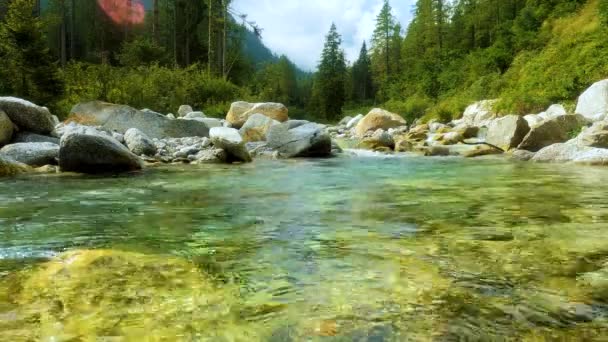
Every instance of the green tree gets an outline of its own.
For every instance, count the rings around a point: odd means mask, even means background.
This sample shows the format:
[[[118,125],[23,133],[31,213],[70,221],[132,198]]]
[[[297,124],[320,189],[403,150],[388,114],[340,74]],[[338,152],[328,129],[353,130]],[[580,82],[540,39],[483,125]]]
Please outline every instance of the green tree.
[[[385,0],[382,8],[376,19],[376,25],[371,42],[371,58],[374,82],[377,88],[381,93],[381,98],[383,98],[390,81],[391,75],[391,64],[393,64],[393,57],[391,54],[392,49],[396,47],[394,37],[396,33],[396,20],[392,13],[392,9],[388,0]]]
[[[374,97],[373,88],[373,84],[371,70],[371,62],[365,41],[364,41],[358,58],[353,65],[351,73],[352,79],[352,100],[356,102],[362,102],[370,99]]]
[[[35,0],[14,0],[9,4],[6,16],[0,26],[0,57],[3,62],[3,73],[2,77],[5,83],[5,88],[9,89],[11,93],[17,96],[24,97],[41,104],[51,105],[57,100],[63,89],[58,73],[58,69],[49,52],[44,34],[42,20],[34,15]]]
[[[344,51],[341,46],[342,40],[340,35],[337,31],[336,25],[332,23],[330,30],[325,39],[325,44],[322,53],[315,84],[316,96],[318,100],[319,109],[324,118],[330,120],[338,119],[341,115],[343,106],[345,102],[345,88],[346,66]]]

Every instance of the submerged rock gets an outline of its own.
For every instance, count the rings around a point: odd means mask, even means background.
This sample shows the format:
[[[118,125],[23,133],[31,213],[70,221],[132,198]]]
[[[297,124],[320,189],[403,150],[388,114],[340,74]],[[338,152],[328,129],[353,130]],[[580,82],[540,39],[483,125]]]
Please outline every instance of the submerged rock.
[[[124,140],[126,145],[130,151],[137,155],[145,155],[152,156],[156,154],[156,147],[151,139],[142,132],[136,128],[131,128],[125,132],[124,136]]]
[[[357,137],[363,137],[370,131],[374,132],[380,129],[385,130],[402,126],[406,126],[407,122],[400,116],[394,113],[389,112],[383,109],[375,108],[370,111],[367,115],[360,120],[356,126],[355,130]]]
[[[287,107],[279,103],[251,103],[240,101],[232,103],[232,104],[228,113],[225,119],[235,128],[241,128],[252,114],[261,114],[277,121],[282,122],[289,120]]]
[[[53,117],[47,108],[39,106],[35,104],[25,100],[13,97],[0,97],[0,111],[4,111],[13,123],[21,130],[28,131],[40,134],[48,134],[53,131],[55,124]]]
[[[225,150],[228,156],[228,162],[251,162],[252,159],[238,130],[233,128],[219,127],[213,127],[210,132],[210,138],[213,144],[217,147]]]
[[[509,115],[504,117],[494,120],[488,125],[488,130],[486,138],[486,142],[496,146],[506,151],[518,147],[530,130],[528,123],[523,117],[516,115]]]
[[[532,128],[524,138],[518,148],[534,152],[538,151],[543,148],[550,145],[564,142],[578,135],[581,129],[584,125],[586,121],[581,115],[562,115],[545,121]]]
[[[536,153],[524,150],[513,150],[511,153],[511,158],[515,160],[522,161],[528,161],[532,159]]]
[[[472,158],[490,155],[495,155],[502,154],[503,152],[493,147],[485,145],[479,145],[481,146],[476,146],[474,149],[467,151],[462,154],[463,157],[468,158]]]
[[[9,117],[1,110],[0,111],[0,147],[4,145],[9,143],[12,140],[13,136],[14,126]]]
[[[93,129],[85,131],[75,131],[64,135],[61,140],[59,154],[59,164],[62,171],[70,171],[88,173],[101,173],[140,170],[143,166],[141,159],[130,151],[123,145],[111,137]]]
[[[583,93],[579,98],[575,112],[583,116],[590,121],[600,121],[608,117],[608,79],[597,82],[594,84]]]
[[[109,250],[78,250],[64,253],[25,275],[18,297],[13,299],[20,304],[19,316],[24,316],[26,322],[37,321],[30,328],[35,330],[39,340],[69,340],[77,336],[114,336],[137,340],[160,340],[173,339],[177,336],[190,340],[223,340],[227,329],[235,324],[237,299],[231,288],[222,289],[215,286],[210,277],[202,273],[194,264],[176,257],[147,255],[135,253]],[[239,341],[245,336],[231,330],[230,336],[235,333]]]
[[[0,155],[0,177],[17,175],[23,173],[27,172],[31,169],[26,165]]]
[[[43,142],[41,143],[18,143],[5,146],[0,150],[0,155],[30,166],[37,167],[47,165],[57,164],[57,160],[59,153],[59,145],[47,142]]]
[[[137,128],[146,135],[151,138],[166,138],[170,137],[175,138],[197,136],[208,137],[209,129],[204,123],[193,120],[173,120],[161,115],[150,112],[140,111],[128,106],[108,103],[97,101],[81,103],[73,107],[70,116],[68,120],[74,122],[90,126],[100,126],[110,131],[115,131],[120,133],[124,133],[131,128]]]
[[[325,130],[324,126],[319,124],[300,120],[292,120],[270,128],[267,137],[267,146],[279,152],[280,156],[284,158],[303,157],[323,157],[330,156],[332,152],[332,145],[331,138]]]

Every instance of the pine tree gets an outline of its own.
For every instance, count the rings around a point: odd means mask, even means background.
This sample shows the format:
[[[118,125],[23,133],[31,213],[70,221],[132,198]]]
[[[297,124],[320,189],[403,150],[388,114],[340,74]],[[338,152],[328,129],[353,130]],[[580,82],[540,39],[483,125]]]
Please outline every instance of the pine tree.
[[[357,59],[352,68],[352,86],[353,84],[352,99],[356,102],[365,101],[373,97],[373,88],[371,70],[371,62],[365,41],[363,42],[358,59]]]
[[[395,32],[396,21],[392,13],[392,9],[388,0],[385,0],[382,8],[376,19],[376,26],[372,37],[371,52],[371,58],[373,71],[374,81],[377,87],[381,91],[388,87],[391,74],[391,64],[393,64],[393,58],[391,54],[391,49],[396,48],[393,44]]]
[[[63,89],[57,73],[58,69],[49,52],[43,30],[43,23],[41,19],[34,16],[35,0],[13,0],[9,5],[6,16],[0,26],[0,57],[3,61],[3,71],[7,74],[1,75],[14,95],[27,98],[35,102],[48,105],[55,101]]]
[[[327,119],[334,120],[340,117],[342,112],[342,108],[345,102],[345,87],[346,65],[344,52],[341,47],[342,40],[340,35],[337,31],[336,25],[332,23],[330,30],[326,37],[325,43],[314,88],[315,93],[321,114]]]

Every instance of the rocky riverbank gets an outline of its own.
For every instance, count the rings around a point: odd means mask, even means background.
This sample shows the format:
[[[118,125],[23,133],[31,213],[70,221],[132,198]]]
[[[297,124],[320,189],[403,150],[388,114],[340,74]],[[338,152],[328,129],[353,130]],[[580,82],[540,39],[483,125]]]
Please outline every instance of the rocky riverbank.
[[[546,112],[524,116],[512,115],[501,116],[493,110],[494,100],[479,101],[468,107],[461,118],[447,123],[434,122],[409,124],[400,116],[382,109],[374,109],[367,114],[344,118],[335,127],[302,120],[290,120],[287,109],[283,104],[234,102],[224,119],[210,118],[186,105],[179,107],[177,114],[164,115],[147,109],[139,110],[126,106],[95,101],[75,105],[66,121],[61,122],[45,108],[21,99],[9,97],[0,97],[0,176],[36,171],[47,172],[65,171],[87,173],[109,173],[139,170],[147,166],[171,163],[247,163],[259,158],[329,157],[348,149],[363,149],[386,153],[408,153],[429,156],[451,156],[476,157],[502,154],[518,160],[545,162],[568,162],[596,165],[608,165],[608,80],[596,83],[580,96],[576,109],[570,112],[560,104],[552,105]]]

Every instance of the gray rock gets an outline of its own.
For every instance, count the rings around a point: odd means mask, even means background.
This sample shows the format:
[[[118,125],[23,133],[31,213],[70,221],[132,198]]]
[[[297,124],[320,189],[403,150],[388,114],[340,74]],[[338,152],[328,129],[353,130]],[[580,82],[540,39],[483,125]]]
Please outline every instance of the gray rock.
[[[444,146],[431,146],[424,149],[424,155],[427,156],[449,156],[450,154],[450,149]]]
[[[184,117],[188,114],[192,112],[193,112],[193,108],[191,106],[187,105],[181,105],[178,110],[178,117]]]
[[[203,112],[199,111],[192,111],[194,112],[190,112],[183,116],[184,119],[191,119],[200,118],[202,119],[207,117]]]
[[[349,116],[345,116],[338,124],[339,125],[347,125],[353,118]]]
[[[136,128],[130,128],[124,135],[124,140],[126,145],[130,151],[137,155],[145,155],[152,156],[156,154],[156,147],[151,139],[142,132]]]
[[[115,132],[113,132],[112,135],[112,137],[122,144],[125,144],[125,135]]]
[[[59,145],[60,140],[54,137],[41,135],[29,132],[19,132],[14,135],[13,139],[13,143],[32,143],[47,142]]]
[[[23,164],[9,158],[0,155],[0,177],[11,176],[16,175],[27,172],[31,170],[27,165]]]
[[[582,115],[587,119],[594,122],[596,121],[600,121],[608,117],[608,79],[597,82],[589,88],[579,97],[577,106],[575,112]]]
[[[228,156],[228,162],[251,162],[252,159],[238,130],[233,128],[219,127],[215,127],[210,130],[210,138],[213,144],[217,147],[225,150]]]
[[[172,120],[177,118],[175,116],[175,115],[171,113],[170,113],[166,115],[167,118]]]
[[[582,131],[580,135],[577,137],[578,143],[584,146],[594,147],[601,148],[608,148],[608,121],[601,121],[595,123],[590,127]]]
[[[486,142],[494,145],[506,151],[516,147],[521,143],[530,130],[528,123],[523,117],[516,115],[510,115],[494,120],[488,125],[488,130],[486,138]]]
[[[387,132],[381,129],[379,129],[373,133],[371,137],[365,138],[360,142],[358,147],[363,149],[374,150],[393,150],[395,147],[395,142],[392,136]]]
[[[192,120],[174,120],[148,112],[143,112],[128,106],[107,103],[96,101],[75,105],[70,114],[73,120],[93,126],[100,126],[108,130],[123,133],[132,128],[137,128],[146,135],[151,138],[174,138],[198,136],[207,137],[209,133],[209,129],[204,123]]]
[[[576,136],[587,121],[580,115],[562,115],[544,121],[531,129],[517,148],[535,152],[543,148],[551,145],[564,142]]]
[[[288,108],[282,104],[278,103],[249,103],[241,101],[232,103],[232,104],[226,118],[227,121],[231,123],[234,128],[241,128],[250,116],[254,114],[262,114],[280,122],[284,122],[289,120],[288,113]]]
[[[52,132],[55,126],[54,120],[51,114],[47,108],[38,106],[28,101],[13,97],[0,97],[0,110],[4,111],[13,123],[21,130],[28,131],[40,134],[48,134]]]
[[[524,150],[513,150],[511,153],[511,158],[515,160],[522,161],[528,161],[532,159],[535,155],[535,153],[533,152],[528,151]]]
[[[212,148],[210,149],[202,150],[195,155],[192,159],[193,160],[192,164],[205,164],[224,163],[228,160],[228,156],[225,150],[218,148]]]
[[[245,123],[241,128],[239,132],[243,138],[247,142],[257,142],[266,140],[266,136],[270,128],[280,124],[279,122],[262,114],[257,113],[250,116]]]
[[[353,118],[346,124],[346,128],[349,129],[351,129],[357,126],[360,121],[364,118],[364,115],[362,114],[358,114],[357,116]]]
[[[11,140],[13,136],[14,126],[9,117],[4,112],[0,110],[0,146],[2,146],[9,143]]]
[[[486,126],[492,119],[496,117],[496,113],[494,112],[493,108],[497,100],[483,100],[475,103],[467,107],[463,115],[463,121],[467,124],[478,127]]]
[[[43,142],[41,143],[18,143],[4,146],[0,151],[0,155],[6,158],[8,158],[27,165],[36,167],[53,164],[57,164],[57,160],[59,152],[59,145],[47,142]]]
[[[208,128],[219,127],[223,127],[223,124],[221,120],[216,118],[202,118],[198,120],[204,123]]]
[[[544,148],[537,152],[531,160],[537,162],[572,162],[577,164],[596,165],[608,165],[608,149],[589,147],[579,145],[575,139],[563,143],[554,144]]]
[[[323,157],[331,155],[332,143],[329,134],[325,132],[325,126],[314,123],[303,121],[292,120],[272,127],[269,130],[267,136],[267,145],[278,152],[280,156],[285,158],[300,157]]]
[[[143,167],[143,163],[141,159],[130,151],[123,145],[111,137],[93,129],[82,132],[74,131],[64,135],[61,140],[59,155],[59,164],[62,171],[70,171],[88,173],[96,173],[117,172],[138,170]]]

